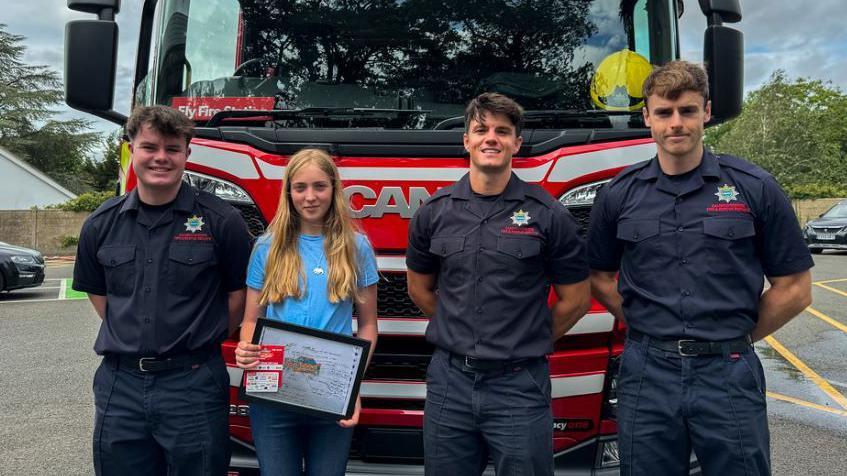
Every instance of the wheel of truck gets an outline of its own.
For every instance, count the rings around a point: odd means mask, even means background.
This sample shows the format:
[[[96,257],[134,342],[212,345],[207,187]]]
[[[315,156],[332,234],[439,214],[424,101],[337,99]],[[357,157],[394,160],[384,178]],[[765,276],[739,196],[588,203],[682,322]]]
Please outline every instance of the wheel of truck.
[[[4,291],[5,287],[5,283],[3,274],[0,271],[0,292]]]
[[[810,252],[813,254],[821,254],[823,250],[824,249],[818,248],[810,248]]]

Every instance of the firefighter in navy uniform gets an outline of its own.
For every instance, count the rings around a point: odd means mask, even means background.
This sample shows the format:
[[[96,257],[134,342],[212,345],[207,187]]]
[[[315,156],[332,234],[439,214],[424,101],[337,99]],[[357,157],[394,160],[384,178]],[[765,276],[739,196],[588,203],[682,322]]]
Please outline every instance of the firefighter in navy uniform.
[[[588,243],[592,294],[618,318],[626,321],[629,331],[622,358],[618,388],[618,422],[622,475],[687,475],[692,448],[705,475],[770,475],[770,456],[764,374],[751,343],[772,334],[811,303],[811,259],[789,201],[774,179],[760,168],[735,157],[713,154],[703,148],[703,129],[710,116],[707,76],[700,66],[678,60],[654,70],[644,84],[644,117],[658,148],[657,157],[624,170],[600,192],[592,211]],[[765,276],[771,285],[763,294]]]
[[[87,293],[102,323],[93,349],[104,357],[94,377],[95,417],[93,448],[96,475],[225,475],[229,464],[228,419],[229,376],[219,350],[222,340],[237,327],[243,312],[245,274],[252,240],[242,218],[235,209],[213,195],[195,190],[181,180],[188,154],[194,125],[178,111],[163,106],[136,108],[127,123],[133,169],[138,179],[138,187],[127,195],[110,199],[87,219],[81,231],[72,288]]]
[[[590,305],[587,262],[575,222],[564,207],[542,188],[524,182],[511,172],[511,157],[520,148],[521,107],[500,94],[484,94],[471,101],[465,113],[466,130],[464,144],[470,155],[470,172],[452,186],[439,190],[419,209],[411,221],[407,257],[409,295],[430,318],[425,338],[436,346],[427,374],[427,395],[424,414],[425,471],[427,475],[480,475],[491,456],[498,474],[551,475],[553,468],[551,387],[546,355],[552,351],[552,344],[582,317]],[[551,285],[561,299],[550,311],[546,302]]]

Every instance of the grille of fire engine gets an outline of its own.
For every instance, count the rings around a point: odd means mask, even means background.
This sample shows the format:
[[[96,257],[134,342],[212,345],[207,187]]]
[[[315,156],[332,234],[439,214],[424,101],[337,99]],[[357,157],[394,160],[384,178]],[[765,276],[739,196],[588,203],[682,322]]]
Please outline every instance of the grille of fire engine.
[[[255,237],[260,236],[266,230],[266,223],[257,207],[252,204],[231,203],[231,205],[239,211],[247,224],[249,232]]]
[[[406,277],[405,273],[382,273],[381,278],[377,285],[378,309],[378,315],[381,317],[406,317],[421,318],[425,317],[418,307],[413,303],[408,295]]]
[[[586,237],[588,231],[589,221],[591,210],[591,206],[577,206],[573,207],[569,207],[568,210],[576,221],[579,229],[579,234],[582,238]]]

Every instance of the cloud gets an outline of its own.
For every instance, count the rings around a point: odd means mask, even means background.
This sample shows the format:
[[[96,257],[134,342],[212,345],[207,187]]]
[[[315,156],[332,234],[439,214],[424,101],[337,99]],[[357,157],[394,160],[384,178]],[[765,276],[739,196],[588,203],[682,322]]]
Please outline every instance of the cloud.
[[[843,91],[847,90],[847,35],[843,23],[847,15],[847,3],[842,0],[820,0],[813,2],[799,2],[788,0],[747,0],[742,4],[743,20],[731,26],[743,31],[745,46],[745,88],[747,92],[757,88],[777,69],[785,70],[790,78],[804,77],[829,81]],[[686,2],[687,10],[680,23],[680,38],[682,46],[682,57],[689,60],[701,62],[703,35],[706,23],[696,3]]]

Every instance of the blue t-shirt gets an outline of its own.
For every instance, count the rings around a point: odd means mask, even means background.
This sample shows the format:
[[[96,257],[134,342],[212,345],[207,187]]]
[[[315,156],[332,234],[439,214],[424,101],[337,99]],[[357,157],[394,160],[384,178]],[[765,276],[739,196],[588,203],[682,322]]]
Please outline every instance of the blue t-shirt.
[[[352,335],[352,318],[353,302],[350,298],[337,303],[331,303],[328,297],[327,284],[329,272],[324,251],[324,236],[307,235],[301,234],[299,238],[299,251],[304,267],[306,279],[305,290],[301,299],[286,298],[283,302],[268,304],[266,314],[267,318],[346,335]],[[368,240],[363,234],[356,233],[358,287],[363,288],[375,284],[379,279],[374,252]],[[255,245],[248,266],[246,283],[250,288],[261,290],[264,282],[267,258],[272,238],[268,234],[260,236]]]

